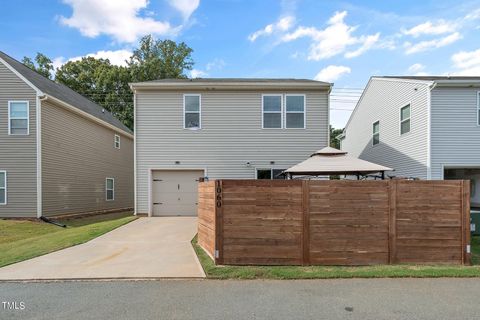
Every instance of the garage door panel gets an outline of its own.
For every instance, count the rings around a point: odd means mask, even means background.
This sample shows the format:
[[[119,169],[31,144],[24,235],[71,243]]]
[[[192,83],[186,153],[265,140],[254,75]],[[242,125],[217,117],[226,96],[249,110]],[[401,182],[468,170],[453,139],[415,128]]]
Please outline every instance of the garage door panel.
[[[152,172],[152,189],[153,215],[159,216],[166,215],[186,215],[193,216],[197,215],[198,179],[204,176],[203,171],[197,171],[189,170],[183,171],[179,170],[171,171],[163,171],[160,170]]]

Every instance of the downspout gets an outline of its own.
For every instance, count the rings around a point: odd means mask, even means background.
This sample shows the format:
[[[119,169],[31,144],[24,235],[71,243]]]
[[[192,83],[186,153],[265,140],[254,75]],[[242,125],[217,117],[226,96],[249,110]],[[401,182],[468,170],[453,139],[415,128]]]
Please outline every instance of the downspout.
[[[43,188],[42,177],[42,123],[41,119],[42,113],[42,101],[46,100],[46,95],[38,91],[36,98],[36,153],[37,157],[36,162],[37,198],[37,218],[41,218],[43,214],[43,193],[42,186]]]
[[[434,90],[438,83],[434,82],[432,84],[428,86],[427,105],[427,180],[431,180],[432,178],[432,170],[431,165],[432,167],[431,152],[431,119],[432,115],[431,104],[431,94],[432,90]]]

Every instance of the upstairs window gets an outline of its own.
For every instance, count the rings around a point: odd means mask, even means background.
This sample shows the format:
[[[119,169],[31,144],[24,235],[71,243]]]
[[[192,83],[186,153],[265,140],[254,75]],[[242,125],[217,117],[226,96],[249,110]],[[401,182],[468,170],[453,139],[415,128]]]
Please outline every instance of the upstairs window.
[[[116,149],[120,149],[120,136],[116,134],[115,133],[114,140],[114,146]]]
[[[114,178],[106,178],[106,200],[109,201],[113,201],[114,199]]]
[[[286,128],[305,128],[305,95],[286,95]]]
[[[189,94],[184,96],[184,129],[191,129],[193,130],[201,128],[201,95]]]
[[[405,106],[400,109],[400,133],[403,134],[410,132],[410,104]]]
[[[372,145],[376,145],[380,143],[380,132],[379,134],[380,125],[379,121],[375,121],[377,122],[373,123],[373,130]]]
[[[267,169],[257,169],[256,171],[257,177],[255,178],[260,179],[264,179],[271,180],[282,179],[283,181],[284,177],[281,175],[280,174],[286,169],[273,169],[269,168]]]
[[[5,205],[7,202],[7,177],[6,171],[0,171],[0,205]]]
[[[9,135],[29,135],[29,103],[26,101],[10,101],[8,104],[8,113],[9,119],[8,121]]]
[[[477,124],[480,125],[480,91],[478,91],[477,94]]]
[[[263,117],[262,122],[263,120],[262,128],[282,128],[282,95],[263,95],[262,100],[263,98],[262,105],[262,113]]]

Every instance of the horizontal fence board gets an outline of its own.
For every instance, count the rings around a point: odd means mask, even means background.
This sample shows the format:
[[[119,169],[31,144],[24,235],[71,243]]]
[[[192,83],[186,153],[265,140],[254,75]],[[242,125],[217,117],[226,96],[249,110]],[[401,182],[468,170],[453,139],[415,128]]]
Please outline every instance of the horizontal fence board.
[[[364,265],[398,263],[418,263],[461,264],[467,261],[468,255],[464,253],[464,245],[469,239],[465,225],[469,215],[465,202],[468,197],[463,181],[411,181],[401,180],[379,181],[312,180],[308,181],[292,180],[219,180],[217,186],[214,181],[199,183],[199,243],[213,256],[218,249],[221,259],[215,260],[227,264],[260,265]]]

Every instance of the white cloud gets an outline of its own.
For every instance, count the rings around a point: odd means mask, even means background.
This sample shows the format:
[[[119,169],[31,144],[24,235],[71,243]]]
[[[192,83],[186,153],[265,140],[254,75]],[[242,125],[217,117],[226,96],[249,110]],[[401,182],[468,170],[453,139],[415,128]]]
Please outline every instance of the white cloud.
[[[198,7],[200,3],[200,0],[169,0],[170,5],[179,11],[182,15],[185,20],[188,20],[189,18],[192,14]]]
[[[451,57],[454,67],[457,70],[450,74],[458,75],[471,76],[478,76],[480,73],[480,49],[473,51],[461,51],[455,54]]]
[[[131,51],[124,49],[120,49],[122,50],[111,51],[107,50],[107,51],[102,50],[95,53],[91,53],[84,56],[75,57],[68,60],[69,61],[78,61],[82,59],[84,57],[92,57],[96,59],[107,59],[109,60],[111,64],[121,66],[127,66],[126,60],[127,61],[131,57],[133,53]]]
[[[341,12],[336,12],[327,22],[328,26],[324,29],[318,29],[314,27],[308,27],[300,26],[292,32],[286,34],[282,37],[282,41],[287,42],[295,40],[304,37],[312,38],[308,59],[317,61],[323,59],[329,58],[345,52],[349,46],[360,45],[357,49],[345,53],[345,57],[352,58],[361,55],[373,47],[379,40],[380,34],[355,36],[353,34],[357,28],[356,26],[350,26],[343,21],[347,15],[347,11]]]
[[[423,41],[413,44],[409,42],[405,42],[406,54],[411,54],[425,51],[442,47],[446,46],[459,40],[463,37],[458,31],[447,36],[440,38],[431,40],[427,40]]]
[[[131,57],[132,53],[131,51],[124,49],[114,51],[106,50],[102,50],[95,53],[90,53],[83,56],[78,56],[67,59],[64,57],[58,57],[53,60],[53,65],[55,69],[60,68],[64,64],[71,61],[79,61],[85,57],[92,57],[96,59],[108,59],[111,64],[119,66],[127,66],[126,61]]]
[[[209,74],[204,71],[197,69],[192,69],[190,72],[190,78],[200,78],[208,76],[208,75]]]
[[[412,37],[416,38],[423,35],[437,35],[449,33],[454,32],[457,28],[457,24],[443,20],[440,20],[434,23],[430,21],[417,25],[409,29],[401,31],[403,34],[412,36]]]
[[[426,67],[422,64],[418,63],[416,63],[412,65],[407,69],[407,74],[409,75],[420,76],[424,76],[428,75],[428,73],[424,71]]]
[[[357,49],[353,51],[346,52],[345,55],[346,58],[353,58],[359,56],[370,49],[378,42],[380,36],[380,32],[376,34],[367,36],[364,41],[362,46],[361,46]]]
[[[314,79],[317,80],[321,81],[332,82],[338,79],[343,75],[345,74],[349,74],[352,70],[350,68],[345,66],[329,65],[323,69],[316,75]]]
[[[226,64],[224,60],[217,58],[206,64],[204,70],[198,69],[194,69],[190,71],[190,77],[193,78],[200,78],[209,76],[210,72],[219,70],[223,69]]]
[[[270,24],[266,26],[262,29],[256,31],[248,36],[248,39],[252,42],[253,42],[258,38],[262,36],[265,36],[270,35],[275,32],[284,32],[289,30],[294,24],[295,20],[293,16],[286,16],[284,17],[279,19],[276,23]]]
[[[182,26],[173,27],[168,21],[159,21],[149,16],[147,17],[141,16],[141,12],[147,8],[149,0],[63,0],[63,2],[71,6],[73,10],[71,17],[67,17],[61,16],[59,20],[62,24],[79,30],[82,35],[93,38],[103,34],[110,36],[119,42],[128,43],[136,42],[138,38],[147,34],[162,35],[175,35],[181,30]],[[175,1],[175,8],[185,17],[189,17],[194,10],[198,7],[198,1],[182,1]]]
[[[414,73],[422,71],[425,69],[425,66],[419,63],[416,63],[412,65],[408,68],[408,72],[410,73]]]

